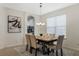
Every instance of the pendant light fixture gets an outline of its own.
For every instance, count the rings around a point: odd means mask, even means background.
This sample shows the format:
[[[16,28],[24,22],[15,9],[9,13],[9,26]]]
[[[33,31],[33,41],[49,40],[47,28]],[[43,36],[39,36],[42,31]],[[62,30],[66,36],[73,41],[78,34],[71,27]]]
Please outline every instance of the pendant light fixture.
[[[39,20],[41,21],[42,18],[41,15],[43,5],[44,4],[40,3],[40,19]],[[45,23],[41,22],[37,22],[39,23],[36,23],[36,25],[45,25]]]

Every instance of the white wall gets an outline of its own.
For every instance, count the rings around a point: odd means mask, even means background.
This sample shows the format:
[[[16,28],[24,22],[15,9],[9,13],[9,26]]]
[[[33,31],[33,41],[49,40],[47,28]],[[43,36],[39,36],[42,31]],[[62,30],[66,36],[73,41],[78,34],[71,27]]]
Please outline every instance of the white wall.
[[[7,24],[5,24],[5,20],[7,19],[5,8],[4,9],[1,5],[0,7],[0,48],[4,48],[5,42],[5,40],[7,40],[5,36],[5,33],[6,31],[5,32]]]
[[[43,15],[43,16],[45,19],[46,21],[46,18],[53,16],[56,16],[66,14],[67,18],[66,25],[67,23],[66,28],[67,36],[67,40],[64,40],[64,47],[70,48],[74,49],[79,50],[79,4],[78,4],[65,8],[58,10],[57,10],[53,12],[51,12],[47,14]]]
[[[39,19],[38,20],[39,16],[37,15],[32,14],[25,12],[11,9],[0,6],[0,28],[1,26],[0,31],[0,49],[3,48],[12,46],[21,45],[26,43],[25,36],[25,35],[27,32],[27,17],[30,16],[34,16],[35,20],[35,24]],[[21,17],[21,22],[22,26],[21,31],[23,32],[19,33],[8,33],[7,28],[7,20],[8,20],[7,16],[10,15]],[[39,28],[35,25],[35,35],[39,34],[37,29]]]
[[[24,29],[24,22],[25,18],[24,20],[25,17],[25,13],[20,11],[10,9],[6,8],[7,12],[6,10],[7,14],[7,17],[9,15],[16,16],[21,18],[21,25],[22,23],[21,33],[10,33],[6,32],[6,37],[7,39],[5,41],[5,46],[11,46],[24,44],[23,43],[24,31],[23,27]],[[7,20],[8,19],[5,20],[6,22],[5,24],[7,24]],[[6,25],[5,27],[7,27]],[[6,28],[6,30],[7,30],[7,29]]]
[[[23,44],[23,40],[24,34],[23,36],[24,32],[23,33],[24,29],[23,30],[24,27],[23,26],[24,22],[23,24],[24,20],[25,15],[24,17],[25,14],[23,12],[19,11],[6,8],[5,8],[1,6],[0,7],[0,28],[1,26],[0,31],[0,48],[2,48],[12,46],[19,45]],[[8,30],[8,21],[7,23],[8,19],[7,16],[10,15],[21,17],[22,24],[22,28],[21,31],[23,32],[19,33],[8,33],[7,28]]]

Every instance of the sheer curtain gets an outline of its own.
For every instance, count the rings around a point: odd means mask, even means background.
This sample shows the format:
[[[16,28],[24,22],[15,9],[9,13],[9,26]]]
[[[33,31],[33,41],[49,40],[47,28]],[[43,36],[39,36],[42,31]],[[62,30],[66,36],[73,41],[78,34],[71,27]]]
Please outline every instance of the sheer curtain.
[[[51,17],[47,19],[47,33],[55,34],[60,35],[64,35],[62,34],[66,35],[66,15],[61,15],[59,16]]]

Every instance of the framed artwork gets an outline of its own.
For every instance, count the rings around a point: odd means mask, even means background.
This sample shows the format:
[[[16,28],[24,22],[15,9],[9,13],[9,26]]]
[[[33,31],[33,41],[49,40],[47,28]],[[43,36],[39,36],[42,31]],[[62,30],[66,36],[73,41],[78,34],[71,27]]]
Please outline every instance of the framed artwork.
[[[9,15],[8,18],[8,33],[20,33],[21,31],[21,18],[16,16],[13,16]]]

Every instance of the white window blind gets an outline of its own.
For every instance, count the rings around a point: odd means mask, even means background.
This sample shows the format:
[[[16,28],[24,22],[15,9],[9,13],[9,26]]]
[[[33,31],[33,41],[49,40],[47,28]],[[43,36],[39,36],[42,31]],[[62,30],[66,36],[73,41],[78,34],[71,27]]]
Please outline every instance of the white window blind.
[[[59,35],[63,35],[62,34],[66,35],[66,15],[59,15],[61,16],[52,17],[47,19],[47,33],[55,34]]]

